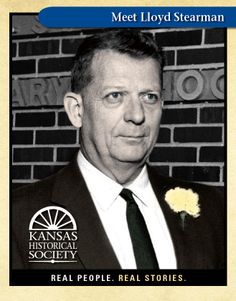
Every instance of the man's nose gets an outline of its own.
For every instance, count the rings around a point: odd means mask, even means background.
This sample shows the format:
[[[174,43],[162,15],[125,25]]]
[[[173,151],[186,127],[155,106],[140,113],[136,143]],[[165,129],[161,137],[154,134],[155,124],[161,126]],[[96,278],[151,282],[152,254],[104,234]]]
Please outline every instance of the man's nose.
[[[129,99],[126,105],[124,117],[124,120],[127,122],[133,122],[133,123],[138,125],[143,123],[145,119],[145,117],[143,105],[141,101],[137,98],[131,98],[133,99]]]

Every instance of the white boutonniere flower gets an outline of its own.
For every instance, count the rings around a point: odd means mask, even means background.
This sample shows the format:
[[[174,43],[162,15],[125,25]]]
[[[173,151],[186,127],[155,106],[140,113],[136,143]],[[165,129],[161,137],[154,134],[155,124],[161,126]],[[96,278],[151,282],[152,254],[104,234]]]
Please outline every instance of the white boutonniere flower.
[[[200,215],[199,195],[191,190],[192,189],[186,189],[178,187],[176,187],[176,188],[168,190],[165,195],[165,200],[173,211],[180,214],[183,230],[184,228],[185,218],[188,214],[189,215],[195,218],[199,217]]]

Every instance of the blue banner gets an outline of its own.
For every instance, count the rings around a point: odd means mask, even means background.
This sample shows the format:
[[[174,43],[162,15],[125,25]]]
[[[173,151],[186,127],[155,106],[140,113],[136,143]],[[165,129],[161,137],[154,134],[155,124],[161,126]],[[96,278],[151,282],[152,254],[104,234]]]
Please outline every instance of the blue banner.
[[[147,28],[166,27],[236,27],[236,7],[47,7],[40,11],[39,18],[41,24],[47,27],[66,28],[103,28],[126,27],[143,27]]]

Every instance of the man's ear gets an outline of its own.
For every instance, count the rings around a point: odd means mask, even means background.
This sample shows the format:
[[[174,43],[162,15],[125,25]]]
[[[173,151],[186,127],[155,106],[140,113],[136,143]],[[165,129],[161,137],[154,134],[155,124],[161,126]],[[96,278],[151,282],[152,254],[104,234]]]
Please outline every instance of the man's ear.
[[[64,97],[64,107],[69,119],[70,119],[71,122],[75,127],[80,128],[82,125],[83,107],[83,103],[81,95],[72,92],[68,92]]]

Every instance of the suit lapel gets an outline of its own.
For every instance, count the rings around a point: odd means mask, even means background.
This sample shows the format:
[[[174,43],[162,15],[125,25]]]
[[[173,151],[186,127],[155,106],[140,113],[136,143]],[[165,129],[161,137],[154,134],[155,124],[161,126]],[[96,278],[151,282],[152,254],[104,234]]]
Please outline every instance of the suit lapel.
[[[219,263],[217,258],[215,249],[217,245],[216,242],[218,235],[223,236],[223,234],[218,234],[223,229],[223,225],[214,232],[215,222],[212,222],[210,215],[215,216],[215,207],[210,205],[213,199],[216,203],[219,196],[214,194],[212,190],[207,187],[196,184],[196,185],[181,181],[176,179],[163,177],[158,175],[155,169],[149,167],[148,170],[150,180],[154,191],[157,197],[165,217],[172,239],[176,253],[177,263],[177,269],[185,269],[212,268],[218,266],[222,266],[222,262]],[[201,209],[201,214],[199,218],[194,218],[190,216],[186,216],[184,231],[182,228],[179,214],[174,213],[174,212],[165,201],[165,193],[170,189],[178,187],[178,186],[187,189],[191,189],[199,194],[199,201]],[[218,249],[223,247],[218,245]],[[210,236],[209,233],[214,233]]]
[[[66,208],[76,220],[78,232],[78,253],[80,265],[81,266],[86,269],[104,269],[115,268],[119,269],[120,267],[111,245],[102,225],[99,217],[84,180],[78,167],[76,156],[71,163],[57,174],[52,194],[52,201],[54,204],[58,204]]]
[[[148,169],[149,178],[162,210],[166,220],[166,222],[170,232],[174,246],[177,262],[177,269],[181,269],[185,268],[186,256],[189,256],[186,250],[185,240],[184,233],[180,225],[180,217],[172,211],[168,205],[165,201],[165,194],[169,189],[173,188],[173,183],[169,183],[168,178],[160,177],[154,169],[149,166]]]

